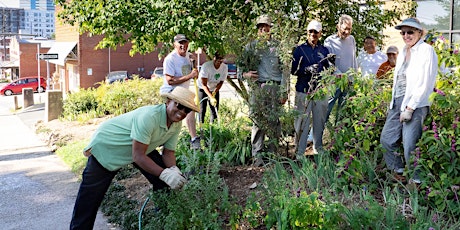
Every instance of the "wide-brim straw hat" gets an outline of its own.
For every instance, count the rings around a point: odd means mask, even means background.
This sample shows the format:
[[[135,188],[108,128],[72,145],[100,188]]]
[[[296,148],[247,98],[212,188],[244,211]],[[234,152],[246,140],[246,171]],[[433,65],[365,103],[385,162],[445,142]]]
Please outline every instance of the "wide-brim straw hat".
[[[177,86],[171,91],[167,93],[162,93],[161,96],[164,97],[168,98],[177,102],[195,111],[195,112],[199,112],[199,107],[195,104],[194,99],[196,95],[191,91],[190,90],[183,87]]]

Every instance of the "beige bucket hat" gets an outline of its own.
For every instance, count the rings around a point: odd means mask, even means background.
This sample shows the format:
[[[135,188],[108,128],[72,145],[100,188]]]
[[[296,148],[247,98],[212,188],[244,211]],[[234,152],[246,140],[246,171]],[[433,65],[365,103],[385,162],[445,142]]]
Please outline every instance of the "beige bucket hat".
[[[167,93],[162,93],[161,96],[175,101],[197,112],[199,112],[199,110],[198,106],[197,106],[194,101],[195,95],[192,91],[183,87],[177,86],[171,91]]]

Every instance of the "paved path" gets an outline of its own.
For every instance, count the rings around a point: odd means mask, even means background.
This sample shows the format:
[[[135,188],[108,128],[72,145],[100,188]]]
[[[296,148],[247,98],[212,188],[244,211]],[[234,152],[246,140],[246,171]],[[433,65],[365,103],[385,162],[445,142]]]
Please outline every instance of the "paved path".
[[[71,218],[73,206],[78,191],[79,183],[75,175],[70,170],[35,134],[32,128],[37,120],[43,120],[44,116],[43,103],[16,114],[10,114],[10,108],[0,108],[0,115],[0,229],[4,230],[21,229],[35,229],[39,230],[48,229],[56,230],[61,229],[69,229],[69,223]],[[108,225],[105,217],[99,212],[94,229],[115,229]]]

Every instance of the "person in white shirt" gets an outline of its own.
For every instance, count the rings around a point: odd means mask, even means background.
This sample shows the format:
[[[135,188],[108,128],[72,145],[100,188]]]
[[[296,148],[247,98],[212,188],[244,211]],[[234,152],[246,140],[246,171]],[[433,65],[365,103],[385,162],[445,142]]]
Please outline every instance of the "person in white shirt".
[[[387,61],[387,56],[383,53],[379,51],[377,51],[376,46],[376,42],[374,38],[370,36],[367,36],[364,40],[364,51],[359,54],[357,59],[358,65],[363,77],[368,79],[369,78],[375,78],[375,76],[378,70],[380,65],[386,61]]]
[[[167,55],[163,63],[164,75],[164,82],[160,89],[160,93],[162,94],[170,92],[173,88],[178,87],[183,87],[188,89],[190,85],[190,79],[198,77],[198,70],[195,68],[193,68],[190,56],[191,55],[188,51],[189,39],[183,34],[177,34],[174,38],[174,50]],[[200,139],[197,135],[196,128],[196,123],[195,114],[192,110],[192,112],[188,113],[186,118],[186,122],[191,138],[191,149],[201,149]]]
[[[434,88],[438,69],[438,58],[433,47],[423,41],[423,37],[424,31],[419,20],[415,18],[407,18],[400,24],[395,27],[400,33],[406,45],[398,56],[394,72],[393,81],[392,98],[388,112],[386,121],[382,131],[380,141],[385,150],[384,157],[388,169],[392,170],[396,173],[402,175],[405,168],[404,161],[408,170],[412,166],[409,163],[410,157],[410,153],[415,150],[416,145],[422,134],[422,129],[424,121],[428,113],[430,104],[429,97]],[[411,182],[418,184],[421,182],[417,170],[412,176]],[[398,150],[402,143],[404,151],[404,155],[399,154]]]
[[[202,65],[199,75],[198,83],[199,91],[198,93],[200,101],[200,117],[201,123],[204,123],[208,102],[210,107],[211,113],[210,121],[213,122],[217,117],[217,113],[219,106],[219,91],[221,88],[228,75],[228,66],[223,63],[224,56],[217,52],[216,52],[214,56],[213,60],[207,62]]]

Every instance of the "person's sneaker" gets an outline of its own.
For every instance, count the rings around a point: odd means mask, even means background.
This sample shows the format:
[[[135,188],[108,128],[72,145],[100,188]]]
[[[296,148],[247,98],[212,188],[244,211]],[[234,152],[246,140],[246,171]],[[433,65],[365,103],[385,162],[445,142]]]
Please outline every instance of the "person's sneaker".
[[[395,172],[396,173],[402,175],[404,172],[404,168],[398,168],[394,170]]]
[[[254,167],[260,167],[264,165],[264,161],[261,159],[263,158],[257,157],[254,161],[252,165]]]
[[[201,149],[200,137],[197,137],[193,139],[190,143],[190,148],[194,150],[198,150]]]
[[[409,183],[413,183],[419,185],[417,184],[421,184],[421,180],[420,179],[416,179],[414,178],[412,179],[411,180],[410,178]]]

